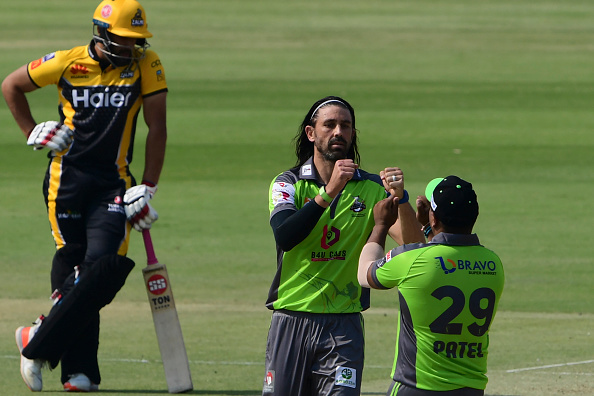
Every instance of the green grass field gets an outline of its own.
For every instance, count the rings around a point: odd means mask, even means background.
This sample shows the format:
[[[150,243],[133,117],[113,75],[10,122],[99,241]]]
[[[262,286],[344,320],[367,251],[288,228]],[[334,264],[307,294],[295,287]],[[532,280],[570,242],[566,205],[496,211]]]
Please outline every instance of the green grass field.
[[[169,141],[166,164],[154,203],[160,217],[152,232],[158,258],[169,266],[197,395],[259,395],[263,378],[265,342],[271,313],[263,306],[275,269],[274,241],[268,223],[268,187],[272,177],[295,163],[291,139],[312,102],[329,94],[344,96],[356,109],[363,169],[375,172],[395,164],[404,170],[408,191],[415,197],[433,177],[456,174],[474,183],[482,210],[476,228],[482,243],[499,253],[506,266],[506,288],[491,332],[488,395],[594,395],[594,306],[592,248],[588,237],[594,215],[594,160],[594,8],[587,0],[340,1],[144,0],[154,49],[161,55],[169,83],[168,110]],[[54,251],[40,188],[47,159],[28,147],[4,104],[0,108],[0,244],[3,291],[0,301],[0,390],[5,395],[29,394],[19,375],[19,355],[14,342],[14,330],[49,310],[49,264]],[[102,392],[120,396],[168,393],[140,272],[146,263],[140,234],[134,233],[129,254],[137,264],[123,290],[103,312],[100,360],[103,375]],[[91,17],[97,1],[34,0],[4,4],[0,16],[0,77],[49,52],[87,43],[91,37]],[[390,379],[397,315],[395,291],[372,293],[372,308],[365,313],[367,340],[363,395],[385,395]],[[28,96],[37,121],[56,119],[56,91],[51,86]],[[45,393],[62,392],[58,370],[44,373]],[[142,174],[144,126],[138,132],[134,174]]]

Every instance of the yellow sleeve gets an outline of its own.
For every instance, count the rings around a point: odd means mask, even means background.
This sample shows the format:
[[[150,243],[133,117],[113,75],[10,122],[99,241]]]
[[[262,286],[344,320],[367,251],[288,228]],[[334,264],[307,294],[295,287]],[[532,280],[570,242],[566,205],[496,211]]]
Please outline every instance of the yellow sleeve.
[[[146,50],[146,56],[140,61],[141,83],[141,91],[143,97],[155,92],[166,90],[167,86],[164,69],[159,57],[153,50]]]
[[[60,61],[63,59],[63,51],[58,51],[46,55],[29,63],[27,67],[29,75],[32,80],[37,86],[42,87],[52,84],[57,84],[63,72],[64,68],[63,62]]]

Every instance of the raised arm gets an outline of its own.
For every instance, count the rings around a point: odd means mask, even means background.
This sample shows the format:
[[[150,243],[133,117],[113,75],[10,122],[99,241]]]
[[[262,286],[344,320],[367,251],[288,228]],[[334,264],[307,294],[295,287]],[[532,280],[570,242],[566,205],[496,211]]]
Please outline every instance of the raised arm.
[[[358,270],[358,280],[362,287],[381,288],[373,280],[370,274],[370,270],[373,263],[384,256],[385,250],[385,241],[390,229],[397,221],[399,214],[399,209],[398,198],[393,195],[381,201],[375,205],[373,210],[375,223],[374,227],[367,242],[363,248],[360,256]]]
[[[422,225],[418,222],[415,211],[409,202],[404,202],[398,205],[398,219],[390,229],[389,234],[393,240],[400,245],[425,241],[423,233],[421,229]],[[408,200],[408,194],[404,187],[404,178],[403,171],[397,167],[389,167],[380,172],[380,176],[386,189],[393,196],[397,196],[401,201]]]

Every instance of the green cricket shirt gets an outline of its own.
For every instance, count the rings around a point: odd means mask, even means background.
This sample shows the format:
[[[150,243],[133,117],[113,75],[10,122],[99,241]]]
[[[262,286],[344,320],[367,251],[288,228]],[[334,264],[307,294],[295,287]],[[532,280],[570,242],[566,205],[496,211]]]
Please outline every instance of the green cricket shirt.
[[[266,306],[270,309],[279,309],[315,313],[350,313],[361,312],[369,307],[369,289],[362,289],[357,280],[358,261],[360,253],[374,225],[373,210],[374,204],[388,196],[378,175],[371,174],[359,169],[341,192],[325,210],[312,231],[302,241],[289,251],[283,251],[277,244],[277,272],[270,289]],[[269,198],[270,217],[283,210],[299,211],[305,204],[317,205],[313,201],[323,183],[319,180],[311,158],[305,164],[282,173],[275,178],[270,185]]]
[[[504,270],[500,259],[494,252],[480,245],[476,234],[468,235],[439,233],[427,244],[415,244],[400,246],[388,252],[386,256],[372,264],[372,276],[375,282],[385,288],[398,287],[400,309],[394,366],[392,374],[395,381],[416,388],[435,391],[444,391],[467,387],[484,390],[487,383],[487,360],[489,345],[488,333],[504,286]]]

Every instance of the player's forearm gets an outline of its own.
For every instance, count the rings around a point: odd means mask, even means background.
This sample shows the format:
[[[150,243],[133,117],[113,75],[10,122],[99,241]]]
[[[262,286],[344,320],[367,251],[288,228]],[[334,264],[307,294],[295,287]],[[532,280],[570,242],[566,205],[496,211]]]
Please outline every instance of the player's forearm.
[[[397,222],[390,228],[390,236],[400,245],[411,243],[424,242],[425,240],[422,230],[422,226],[417,220],[415,211],[409,203],[399,205],[399,216]]]
[[[158,184],[160,176],[164,163],[166,148],[167,134],[166,130],[158,131],[149,131],[147,138],[145,154],[145,165],[142,179],[153,183]]]
[[[25,137],[28,137],[31,130],[35,127],[36,123],[31,113],[29,104],[24,92],[14,86],[9,86],[2,83],[2,92],[8,107],[15,120]]]
[[[29,104],[26,97],[26,93],[30,92],[38,88],[30,79],[27,71],[27,66],[25,64],[10,74],[3,80],[1,90],[10,111],[22,132],[27,137],[34,127],[36,123],[31,113]]]
[[[373,287],[372,284],[373,282],[370,278],[369,274],[369,270],[372,264],[377,260],[384,256],[384,246],[376,242],[372,241],[368,241],[362,250],[359,261],[358,270],[358,280],[362,287]],[[386,236],[384,234],[384,242]]]

